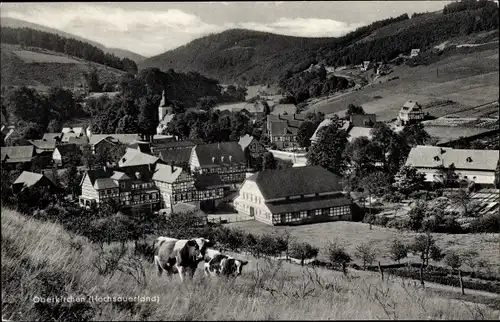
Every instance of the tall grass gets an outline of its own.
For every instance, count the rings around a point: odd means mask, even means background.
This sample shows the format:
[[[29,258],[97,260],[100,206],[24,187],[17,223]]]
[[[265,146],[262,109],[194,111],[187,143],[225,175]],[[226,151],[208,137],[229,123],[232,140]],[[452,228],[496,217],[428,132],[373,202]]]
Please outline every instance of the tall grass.
[[[332,319],[491,319],[498,318],[498,313],[483,306],[435,297],[430,293],[398,281],[383,282],[371,277],[347,278],[337,274],[319,269],[313,270],[286,263],[252,259],[242,276],[235,280],[204,278],[200,268],[192,281],[182,285],[177,277],[158,276],[152,263],[135,257],[130,245],[122,253],[118,245],[107,246],[102,249],[91,245],[85,238],[72,235],[56,224],[41,222],[23,217],[14,211],[3,209],[1,217],[2,233],[2,294],[3,318],[15,320],[45,320],[50,319],[68,321],[85,319],[98,320],[205,320]],[[33,296],[159,296],[159,302],[110,303],[92,303],[34,304]]]

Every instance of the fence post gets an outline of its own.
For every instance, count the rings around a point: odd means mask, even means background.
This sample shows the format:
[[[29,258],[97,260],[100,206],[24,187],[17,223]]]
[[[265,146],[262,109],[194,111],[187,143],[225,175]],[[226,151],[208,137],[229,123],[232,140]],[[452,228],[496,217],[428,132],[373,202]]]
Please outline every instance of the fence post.
[[[382,281],[384,281],[384,277],[383,270],[382,270],[380,261],[378,261],[378,265],[379,271],[380,272]]]
[[[460,268],[458,272],[460,284],[461,290],[462,295],[465,295],[464,289],[463,280],[461,272]]]

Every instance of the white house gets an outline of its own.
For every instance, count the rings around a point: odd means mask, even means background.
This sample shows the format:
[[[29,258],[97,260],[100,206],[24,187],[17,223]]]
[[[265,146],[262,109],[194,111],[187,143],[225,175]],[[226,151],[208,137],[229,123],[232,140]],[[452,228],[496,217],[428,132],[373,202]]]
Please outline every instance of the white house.
[[[279,170],[264,170],[247,178],[239,190],[238,196],[234,201],[234,205],[239,214],[253,217],[257,220],[270,225],[291,224],[298,224],[351,219],[351,201],[343,193],[341,178],[321,167],[315,166],[305,166],[303,167],[295,167]]]
[[[425,182],[439,182],[443,179],[438,169],[442,166],[448,168],[452,163],[455,168],[455,172],[458,176],[459,180],[464,180],[478,184],[489,185],[494,185],[495,171],[499,158],[499,150],[481,150],[445,148],[432,146],[424,146],[420,145],[412,148],[407,159],[406,164],[414,167],[421,173],[425,173]]]

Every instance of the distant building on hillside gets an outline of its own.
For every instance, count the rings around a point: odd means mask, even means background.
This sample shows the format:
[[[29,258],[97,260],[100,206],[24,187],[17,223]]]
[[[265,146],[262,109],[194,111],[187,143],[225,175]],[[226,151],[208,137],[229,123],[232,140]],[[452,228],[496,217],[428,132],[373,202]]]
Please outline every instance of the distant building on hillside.
[[[370,69],[373,65],[371,62],[372,61],[364,61],[361,67],[361,71],[366,71]]]
[[[442,167],[448,168],[452,163],[459,180],[467,181],[482,185],[490,186],[494,185],[495,171],[499,158],[499,150],[485,150],[457,149],[429,146],[420,146],[412,148],[407,158],[406,165],[415,167],[421,173],[425,174],[425,182],[442,182],[443,178],[443,174],[438,170]]]
[[[411,49],[410,58],[417,57],[420,53],[420,49]]]
[[[22,164],[28,166],[32,163],[33,159],[36,157],[35,148],[32,144],[27,146],[13,146],[1,147],[1,156],[2,168],[15,168],[18,164]]]
[[[345,122],[341,128],[349,133],[348,140],[350,142],[359,137],[364,136],[370,139],[372,138],[371,132],[371,128],[375,125],[376,121],[376,114],[358,114],[356,115],[351,115],[350,120]],[[318,140],[318,134],[321,129],[326,126],[329,126],[333,122],[329,119],[324,119],[319,125],[314,133],[310,138],[311,144],[315,144]]]
[[[285,115],[294,115],[296,112],[297,108],[295,104],[277,104],[273,106],[273,108],[271,114],[276,116],[280,115],[284,116]]]
[[[398,115],[398,120],[401,125],[407,125],[422,121],[424,120],[424,113],[420,104],[419,104],[415,101],[409,101],[405,102]]]
[[[241,214],[253,217],[257,220],[270,225],[287,225],[340,220],[351,220],[351,200],[344,194],[340,177],[318,166],[304,166],[278,170],[267,170],[259,172],[246,179],[239,191],[239,195],[234,201],[235,209]]]
[[[274,115],[270,114],[272,115],[267,115],[266,126],[266,131],[271,143],[275,143],[278,149],[298,148],[299,146],[297,141],[297,137],[298,129],[305,120],[305,115],[301,114],[279,115]]]

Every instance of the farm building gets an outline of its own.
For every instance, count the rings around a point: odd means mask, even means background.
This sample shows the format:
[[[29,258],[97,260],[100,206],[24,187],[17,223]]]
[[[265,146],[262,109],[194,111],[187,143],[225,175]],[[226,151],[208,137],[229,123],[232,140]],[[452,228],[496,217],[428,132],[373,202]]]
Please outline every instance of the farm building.
[[[339,220],[351,220],[351,201],[343,193],[341,178],[321,167],[315,166],[304,166],[278,170],[264,170],[246,179],[239,191],[239,195],[234,201],[235,207],[239,214],[253,217],[257,220],[270,225],[281,225],[298,224]]]
[[[27,171],[23,171],[20,176],[16,179],[12,185],[12,189],[13,193],[18,193],[25,189],[33,187],[47,187],[51,191],[56,191],[57,187],[49,178],[41,174]]]
[[[267,115],[266,125],[267,133],[271,143],[275,143],[279,149],[295,148],[299,147],[297,140],[297,135],[298,129],[302,123],[305,119],[305,115],[301,114],[293,114],[288,115]]]
[[[443,175],[439,170],[442,167],[448,168],[453,163],[458,179],[477,184],[488,186],[494,185],[495,171],[499,158],[499,150],[485,150],[457,149],[429,146],[420,146],[411,149],[405,165],[413,166],[421,173],[425,174],[425,182],[441,182]]]
[[[424,119],[424,113],[422,109],[421,105],[414,101],[409,101],[405,102],[398,115],[398,121],[399,121],[401,125],[408,125],[417,122],[423,121]]]

